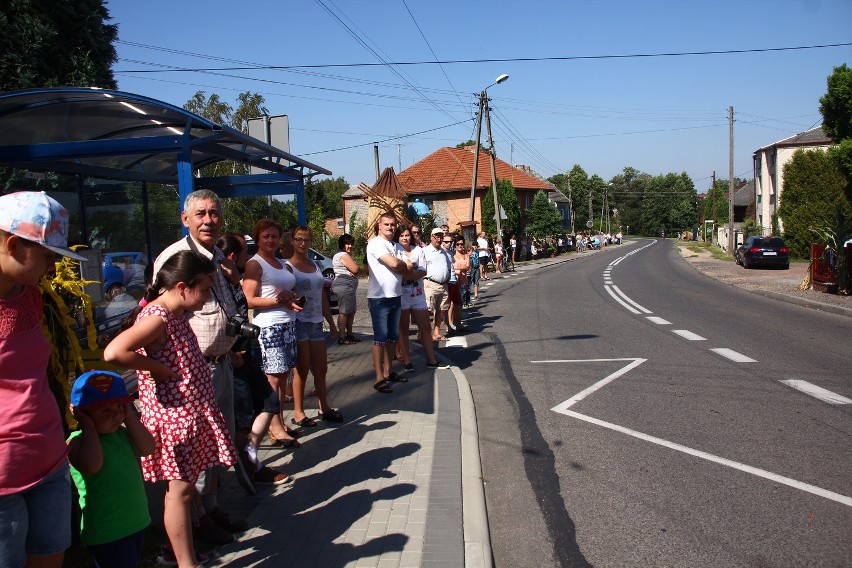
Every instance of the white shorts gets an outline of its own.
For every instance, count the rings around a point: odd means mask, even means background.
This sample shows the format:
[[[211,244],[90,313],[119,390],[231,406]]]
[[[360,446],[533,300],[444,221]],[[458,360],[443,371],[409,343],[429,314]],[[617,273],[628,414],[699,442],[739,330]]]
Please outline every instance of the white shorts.
[[[416,284],[402,287],[401,306],[402,311],[410,309],[415,310],[423,310],[427,309],[426,299],[421,281]]]

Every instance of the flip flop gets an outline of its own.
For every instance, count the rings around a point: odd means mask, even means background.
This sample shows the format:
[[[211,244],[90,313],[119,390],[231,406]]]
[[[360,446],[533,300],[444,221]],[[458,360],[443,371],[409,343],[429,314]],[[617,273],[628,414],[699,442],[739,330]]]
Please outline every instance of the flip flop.
[[[443,335],[436,338],[433,337],[433,341],[446,341],[449,339],[445,336]]]
[[[394,391],[390,387],[388,380],[381,380],[373,385],[373,388],[377,391],[381,393],[391,393]]]
[[[303,427],[317,427],[317,422],[313,419],[307,416],[304,417],[304,418],[298,421],[294,418],[291,418],[291,422],[296,425]]]
[[[387,381],[401,383],[406,383],[410,381],[405,377],[396,373],[397,372],[391,372],[386,380]]]

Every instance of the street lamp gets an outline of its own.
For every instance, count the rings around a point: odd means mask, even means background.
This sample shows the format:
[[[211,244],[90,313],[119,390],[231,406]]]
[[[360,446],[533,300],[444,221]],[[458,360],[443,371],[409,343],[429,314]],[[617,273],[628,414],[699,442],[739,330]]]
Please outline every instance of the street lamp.
[[[482,90],[479,95],[476,141],[472,179],[472,183],[470,201],[470,210],[469,219],[473,222],[475,215],[475,194],[477,183],[479,154],[481,142],[481,131],[483,111],[485,111],[488,139],[490,150],[489,150],[491,165],[492,188],[494,200],[497,232],[497,238],[502,240],[500,213],[500,209],[497,192],[496,179],[496,166],[495,161],[496,155],[494,148],[491,132],[490,115],[490,110],[486,91],[490,87],[504,82],[509,78],[509,74],[501,74],[496,78],[495,82],[489,85]]]

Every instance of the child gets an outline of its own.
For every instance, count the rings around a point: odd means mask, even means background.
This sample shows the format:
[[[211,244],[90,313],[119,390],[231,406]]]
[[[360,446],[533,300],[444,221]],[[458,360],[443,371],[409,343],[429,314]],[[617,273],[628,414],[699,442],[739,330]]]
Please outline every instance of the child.
[[[212,274],[215,268],[212,261],[192,251],[178,251],[165,262],[145,295],[146,305],[139,314],[134,325],[117,336],[105,349],[104,359],[138,371],[139,396],[142,409],[142,423],[152,432],[155,442],[154,454],[141,458],[144,479],[151,481],[167,480],[168,484],[165,500],[164,523],[179,567],[197,566],[192,539],[190,508],[195,482],[201,472],[215,465],[231,466],[236,460],[236,454],[222,414],[216,402],[210,369],[200,349],[197,339],[184,314],[198,310],[203,306],[213,285]]]
[[[37,285],[40,279],[55,267],[55,252],[81,261],[85,258],[67,250],[68,212],[59,203],[42,192],[20,192],[0,196],[0,520],[0,566],[19,568],[30,562],[49,567],[61,567],[64,551],[71,545],[71,494],[62,421],[57,403],[49,388],[47,369],[51,348],[40,327],[43,311],[42,297]]]
[[[147,500],[139,465],[138,455],[151,455],[155,446],[153,437],[141,423],[131,407],[132,397],[128,395],[122,376],[108,371],[89,371],[76,380],[71,393],[71,409],[80,427],[68,439],[72,479],[77,487],[82,514],[81,527],[81,540],[91,553],[98,568],[135,568],[140,560],[144,541],[144,530],[150,523]]]

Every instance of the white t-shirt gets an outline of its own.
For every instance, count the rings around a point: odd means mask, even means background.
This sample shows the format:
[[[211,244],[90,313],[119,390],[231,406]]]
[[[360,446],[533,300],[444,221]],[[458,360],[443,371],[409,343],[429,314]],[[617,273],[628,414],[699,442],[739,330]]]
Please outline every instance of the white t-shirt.
[[[488,242],[487,238],[477,237],[477,243],[479,250],[480,256],[489,256],[490,252],[488,249]]]
[[[402,292],[401,288],[402,276],[392,271],[378,259],[388,254],[398,258],[404,258],[404,252],[401,246],[380,236],[374,236],[368,243],[366,251],[367,261],[369,268],[369,275],[368,298],[389,298],[401,296]]]

